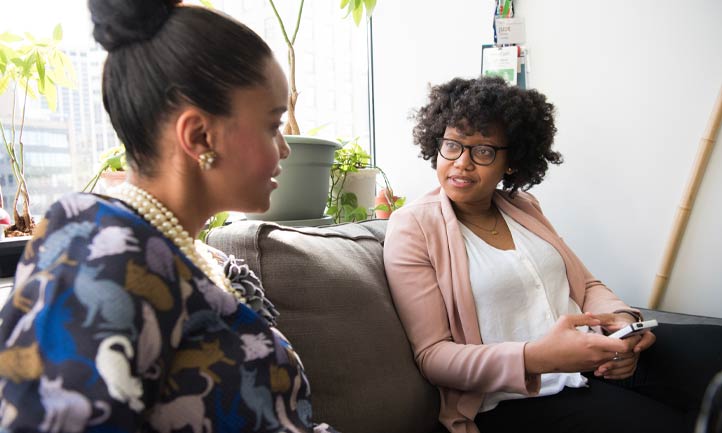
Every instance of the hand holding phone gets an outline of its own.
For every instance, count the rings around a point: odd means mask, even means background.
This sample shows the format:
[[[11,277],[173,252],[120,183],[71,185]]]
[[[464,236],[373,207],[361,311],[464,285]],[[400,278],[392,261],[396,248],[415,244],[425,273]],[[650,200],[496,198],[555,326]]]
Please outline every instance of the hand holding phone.
[[[635,322],[628,325],[609,335],[609,337],[622,339],[645,332],[654,327],[658,326],[658,322],[653,319],[640,322]]]

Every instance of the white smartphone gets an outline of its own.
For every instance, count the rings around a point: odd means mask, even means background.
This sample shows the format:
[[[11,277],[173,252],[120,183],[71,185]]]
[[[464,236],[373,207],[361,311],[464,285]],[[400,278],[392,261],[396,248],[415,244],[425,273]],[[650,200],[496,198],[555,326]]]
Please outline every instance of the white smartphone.
[[[622,339],[645,332],[654,327],[658,326],[658,322],[653,319],[644,321],[632,323],[609,335],[609,337]]]

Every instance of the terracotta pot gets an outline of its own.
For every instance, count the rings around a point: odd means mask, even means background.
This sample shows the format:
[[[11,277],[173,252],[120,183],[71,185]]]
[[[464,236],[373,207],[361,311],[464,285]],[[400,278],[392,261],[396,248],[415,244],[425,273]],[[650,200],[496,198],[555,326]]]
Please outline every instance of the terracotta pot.
[[[377,206],[383,204],[389,207],[389,211],[379,210],[375,210],[375,217],[379,219],[388,219],[393,211],[387,197],[387,189],[384,188],[380,190],[375,199],[374,205]],[[392,199],[394,202],[400,198],[398,196],[392,195]]]
[[[127,173],[124,171],[106,171],[101,174],[102,185],[102,189],[105,193],[110,189],[123,183],[126,179]]]

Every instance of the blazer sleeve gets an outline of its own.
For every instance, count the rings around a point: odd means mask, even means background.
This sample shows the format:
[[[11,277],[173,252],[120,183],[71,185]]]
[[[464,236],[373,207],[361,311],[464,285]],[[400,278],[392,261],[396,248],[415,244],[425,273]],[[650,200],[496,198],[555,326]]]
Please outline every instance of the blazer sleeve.
[[[390,289],[396,308],[411,344],[416,362],[422,374],[433,384],[463,391],[489,392],[502,391],[529,394],[537,394],[540,384],[539,375],[525,375],[524,362],[524,342],[510,342],[495,344],[468,344],[458,343],[453,340],[449,320],[447,303],[453,303],[452,299],[445,299],[439,286],[435,259],[429,251],[427,233],[412,212],[399,212],[393,214],[387,228],[384,250],[384,261]]]

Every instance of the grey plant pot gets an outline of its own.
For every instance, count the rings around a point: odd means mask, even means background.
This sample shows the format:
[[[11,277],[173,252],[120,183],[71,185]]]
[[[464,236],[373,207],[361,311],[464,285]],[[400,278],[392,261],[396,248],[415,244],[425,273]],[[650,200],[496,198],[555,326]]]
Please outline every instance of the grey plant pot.
[[[318,219],[323,217],[330,184],[330,171],[334,158],[334,152],[342,145],[333,141],[311,137],[289,135],[285,137],[291,149],[291,154],[287,160],[281,162],[283,170],[278,178],[279,186],[271,195],[271,206],[267,212],[260,214],[247,214],[247,219],[271,221],[284,221]]]

